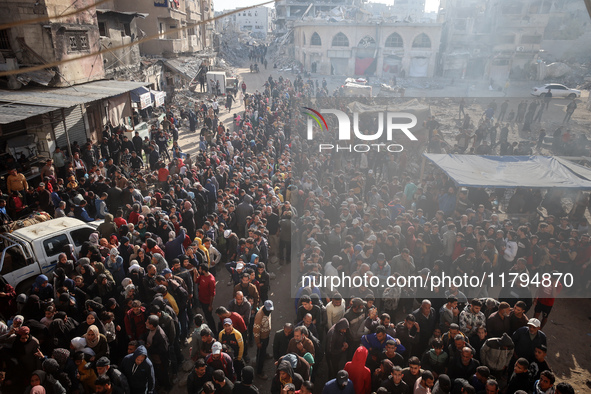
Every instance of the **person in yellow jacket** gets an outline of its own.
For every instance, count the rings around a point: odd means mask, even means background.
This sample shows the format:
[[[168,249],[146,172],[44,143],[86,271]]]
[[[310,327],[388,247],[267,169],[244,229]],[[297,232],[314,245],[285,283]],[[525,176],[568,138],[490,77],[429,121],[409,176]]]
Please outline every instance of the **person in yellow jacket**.
[[[18,173],[16,169],[12,169],[6,179],[7,185],[8,194],[10,194],[14,191],[22,192],[21,195],[24,195],[28,188],[28,184],[26,178],[23,173]]]
[[[223,321],[223,330],[219,334],[219,342],[226,345],[229,349],[232,349],[233,355],[235,360],[240,361],[242,360],[244,352],[244,344],[242,334],[233,327],[233,321],[229,318],[225,318]]]

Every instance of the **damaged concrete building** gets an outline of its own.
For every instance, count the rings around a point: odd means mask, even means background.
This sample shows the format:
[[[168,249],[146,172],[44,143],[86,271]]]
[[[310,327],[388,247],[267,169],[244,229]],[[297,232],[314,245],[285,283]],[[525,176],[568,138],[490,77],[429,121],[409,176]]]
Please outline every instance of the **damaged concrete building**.
[[[310,15],[314,16],[324,12],[327,12],[338,6],[358,6],[362,2],[359,0],[328,0],[316,1],[294,0],[278,0],[275,4],[275,32],[280,35],[286,33],[293,28],[294,22],[300,19],[305,15]]]
[[[520,79],[532,77],[531,65],[539,53],[545,30],[554,11],[554,2],[547,0],[442,0],[439,18],[445,20],[442,44],[442,57],[438,74],[448,77],[467,78],[488,78],[502,86],[508,78]]]
[[[21,68],[25,65],[47,64],[100,51],[99,29],[94,12],[82,12],[77,14],[56,19],[43,23],[24,24],[0,31],[0,48],[3,58],[1,69]],[[87,57],[78,61],[58,65],[51,70],[46,70],[20,75],[20,82],[15,78],[9,79],[9,87],[14,89],[19,88],[22,82],[33,81],[46,86],[62,87],[106,78],[101,55],[97,57]],[[25,0],[18,2],[4,2],[0,4],[0,24],[30,19],[41,16],[55,16],[67,14],[92,4],[92,0],[81,0],[73,4],[68,0],[47,0],[43,2],[32,0]]]
[[[109,49],[132,43],[139,39],[140,34],[136,21],[137,18],[144,18],[148,15],[135,12],[123,12],[112,9],[96,9],[100,38],[100,50],[104,49],[109,50],[103,54],[105,74],[107,78],[124,79],[130,79],[140,71],[141,67],[141,59],[139,46],[135,45],[115,50]]]
[[[214,22],[208,22],[192,27],[193,25],[213,18],[213,0],[137,0],[132,2],[123,0],[112,0],[114,10],[128,12],[137,12],[146,14],[145,18],[137,21],[137,25],[143,35],[159,37],[140,44],[140,51],[142,55],[172,57],[201,51],[211,47],[213,43]]]
[[[316,17],[305,17],[295,22],[293,30],[296,60],[303,64],[304,69],[324,74],[350,76],[357,75],[375,76],[385,79],[404,76],[417,77],[432,77],[435,73],[443,24],[435,22],[400,23],[394,19],[377,18],[360,8],[354,7],[339,7]]]

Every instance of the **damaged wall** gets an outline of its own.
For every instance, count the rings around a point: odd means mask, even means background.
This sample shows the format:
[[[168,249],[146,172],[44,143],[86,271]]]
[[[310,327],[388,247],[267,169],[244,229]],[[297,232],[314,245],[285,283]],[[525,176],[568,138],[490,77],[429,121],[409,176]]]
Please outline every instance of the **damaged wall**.
[[[12,51],[20,63],[33,64],[41,64],[68,59],[99,50],[99,35],[95,12],[86,11],[72,16],[53,19],[50,23],[25,25],[11,28],[8,34]],[[95,2],[91,0],[79,0],[73,3],[69,0],[46,0],[44,4],[33,0],[24,0],[17,3],[4,3],[0,8],[0,23],[5,23],[23,19],[30,19],[36,16],[46,15],[53,17],[85,7]],[[50,83],[50,86],[67,86],[101,79],[105,76],[101,54],[95,57],[91,57],[57,66],[59,72]],[[20,38],[23,44],[19,43]]]

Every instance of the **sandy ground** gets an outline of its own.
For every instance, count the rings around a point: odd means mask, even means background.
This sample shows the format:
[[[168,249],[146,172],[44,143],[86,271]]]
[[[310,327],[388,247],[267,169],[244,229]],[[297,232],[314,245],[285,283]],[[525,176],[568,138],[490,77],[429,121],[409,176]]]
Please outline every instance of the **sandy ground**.
[[[548,337],[548,362],[557,375],[559,381],[567,381],[575,387],[578,393],[589,393],[591,389],[585,383],[591,379],[591,353],[589,348],[591,344],[591,301],[587,299],[564,300],[557,301],[544,331]],[[286,321],[293,321],[295,314],[292,298],[288,289],[291,283],[291,267],[270,264],[268,269],[278,275],[272,284],[270,298],[275,302],[275,310],[272,315],[272,332],[279,330]],[[241,80],[245,78],[248,92],[262,88],[269,75],[277,78],[280,72],[276,70],[263,70],[258,74],[252,74],[245,68],[236,70]],[[232,287],[227,285],[230,275],[224,270],[219,270],[216,301],[214,308],[220,305],[226,305],[232,298]],[[442,119],[457,116],[457,100],[440,99],[432,112]],[[539,125],[533,130],[536,138],[539,127],[545,127],[549,131],[554,123],[549,119],[563,119],[566,100],[556,99],[552,105],[546,124]],[[185,153],[197,153],[199,137],[182,128],[179,143]],[[580,104],[573,117],[573,129],[587,131],[587,125],[591,124],[591,114]],[[265,371],[270,380],[264,381],[256,378],[254,382],[262,394],[270,391],[271,379],[275,370],[272,360],[267,360],[265,366]],[[221,106],[220,119],[226,124],[231,123],[233,113],[244,109],[240,93],[231,114]],[[471,90],[471,96],[488,97],[499,97],[496,102],[501,103],[502,93],[487,91],[485,84],[475,84],[481,88]],[[509,95],[528,97],[530,88],[534,83],[511,85]],[[188,372],[179,371],[177,384],[170,393],[186,393],[185,383]],[[482,114],[484,100],[477,100],[467,108],[473,119]],[[326,366],[320,366],[316,392],[320,392],[326,379]],[[331,89],[337,86],[342,78],[326,76]],[[252,357],[251,365],[254,366],[256,347],[251,347],[248,354]],[[426,95],[430,92],[415,90],[412,95]],[[284,77],[293,79],[295,75],[283,73]],[[188,359],[189,344],[183,351]],[[452,88],[460,94],[462,87]],[[512,139],[522,139],[516,135],[512,135]],[[272,353],[271,344],[268,349],[268,353]],[[398,322],[403,316],[396,316]]]

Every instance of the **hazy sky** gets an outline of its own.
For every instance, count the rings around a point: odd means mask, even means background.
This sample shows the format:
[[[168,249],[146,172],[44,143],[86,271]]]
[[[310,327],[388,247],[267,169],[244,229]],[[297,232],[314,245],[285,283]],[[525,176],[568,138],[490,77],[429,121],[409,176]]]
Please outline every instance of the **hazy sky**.
[[[214,0],[214,10],[218,11],[234,9],[239,6],[242,7],[259,4],[264,2],[266,0],[242,0],[238,2],[235,0]],[[426,0],[426,11],[437,11],[439,0]],[[386,1],[384,0],[369,0],[369,2],[392,4],[393,0]],[[273,4],[270,4],[269,7],[273,7]]]

